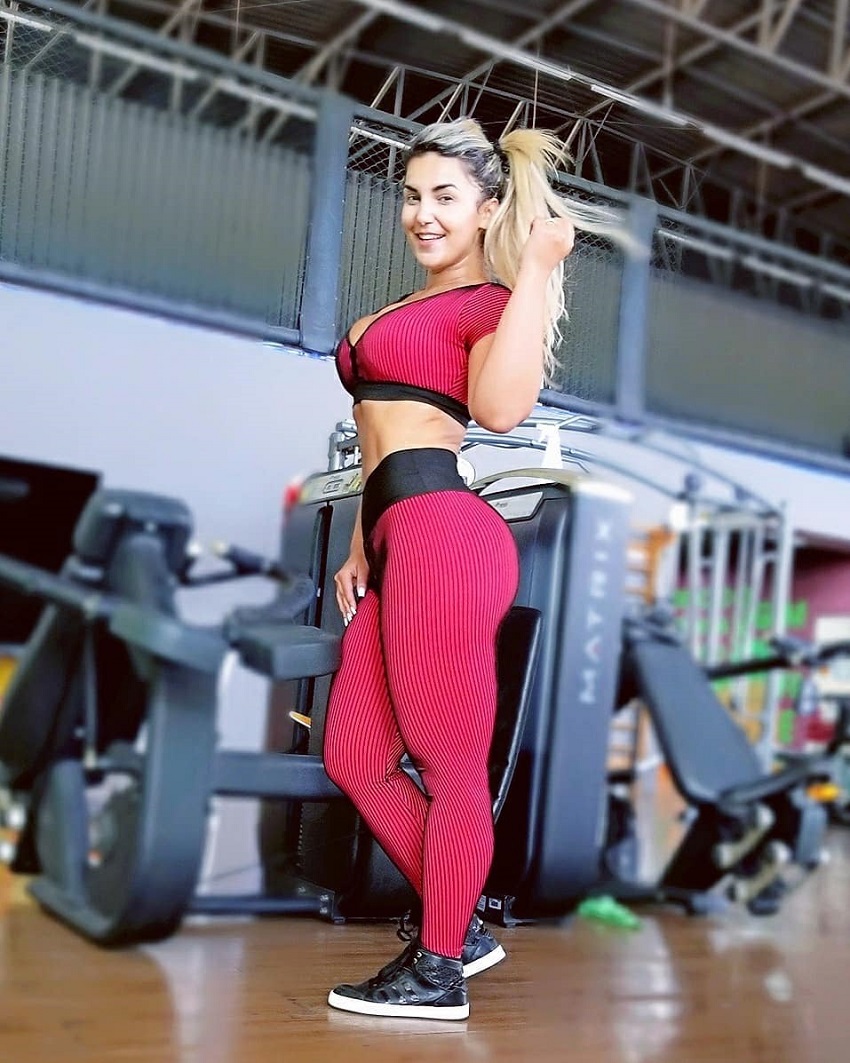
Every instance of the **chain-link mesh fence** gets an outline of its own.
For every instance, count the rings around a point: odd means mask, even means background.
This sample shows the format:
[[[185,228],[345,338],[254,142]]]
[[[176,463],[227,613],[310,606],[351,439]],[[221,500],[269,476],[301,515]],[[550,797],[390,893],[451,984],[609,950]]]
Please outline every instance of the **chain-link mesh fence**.
[[[360,122],[353,129],[349,144],[344,236],[341,269],[342,296],[341,317],[342,327],[420,287],[424,280],[424,274],[409,249],[399,223],[402,202],[403,146],[408,138],[390,125]]]
[[[304,274],[312,172],[310,153],[315,122],[304,107],[270,96],[256,100],[245,85],[225,86],[221,75],[153,51],[134,48],[101,32],[97,36],[35,10],[0,25],[0,260],[191,306],[209,314],[272,326],[293,328],[297,325]],[[276,140],[261,136],[262,127],[276,120]]]
[[[846,457],[850,440],[850,337],[838,286],[776,251],[769,257],[756,252],[729,233],[727,239],[681,220],[663,219],[654,238],[649,306],[646,378],[648,411]]]
[[[619,336],[619,316],[623,270],[623,251],[609,237],[578,230],[574,250],[566,262],[565,277],[568,320],[562,328],[562,341],[556,351],[557,371],[551,383],[554,389],[592,403],[607,406],[614,404]],[[626,212],[622,205],[561,180],[560,190],[571,199],[605,208],[614,219],[618,216],[624,220]]]

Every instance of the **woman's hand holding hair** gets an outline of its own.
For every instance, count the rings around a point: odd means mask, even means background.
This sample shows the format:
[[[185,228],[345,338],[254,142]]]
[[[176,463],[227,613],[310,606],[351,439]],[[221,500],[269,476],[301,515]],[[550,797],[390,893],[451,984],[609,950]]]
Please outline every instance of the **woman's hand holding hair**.
[[[334,576],[336,599],[346,626],[355,615],[358,601],[365,595],[369,576],[369,566],[363,551],[353,548],[348,558]]]
[[[572,252],[575,235],[575,231],[572,221],[567,217],[543,217],[539,216],[534,218],[528,238],[522,249],[520,260],[520,270],[525,265],[537,267],[547,276]]]

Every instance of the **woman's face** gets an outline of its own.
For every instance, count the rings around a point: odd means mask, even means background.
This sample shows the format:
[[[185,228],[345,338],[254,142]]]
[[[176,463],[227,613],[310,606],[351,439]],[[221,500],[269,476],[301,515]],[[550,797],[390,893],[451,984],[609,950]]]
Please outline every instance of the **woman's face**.
[[[495,199],[483,200],[481,190],[469,176],[465,164],[460,160],[430,152],[410,159],[406,171],[401,221],[408,241],[419,263],[431,272],[458,265],[474,255],[476,267],[481,253],[481,233],[487,226],[498,204]]]

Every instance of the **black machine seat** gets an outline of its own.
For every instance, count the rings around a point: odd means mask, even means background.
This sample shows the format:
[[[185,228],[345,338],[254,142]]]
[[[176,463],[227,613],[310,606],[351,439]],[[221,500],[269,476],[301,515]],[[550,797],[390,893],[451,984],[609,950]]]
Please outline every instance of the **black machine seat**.
[[[322,676],[333,672],[339,667],[340,645],[338,637],[315,628],[293,624],[256,623],[228,629],[228,637],[245,666],[275,680],[283,680]]]
[[[746,736],[716,695],[702,667],[671,632],[659,630],[656,625],[642,626],[640,622],[628,621],[626,627],[627,655],[625,661],[649,709],[655,731],[677,788],[692,805],[732,809],[765,799],[811,780],[821,772],[820,765],[811,759],[776,772],[765,772]]]
[[[685,798],[694,805],[717,805],[724,794],[728,797],[738,788],[762,780],[765,774],[745,735],[715,694],[702,669],[683,646],[672,640],[643,639],[639,635],[628,640],[628,662],[635,669],[638,688],[649,709],[655,731],[676,786]]]
[[[763,801],[801,785],[806,785],[817,779],[828,780],[831,776],[831,770],[827,760],[809,756],[799,762],[778,770],[761,776],[747,783],[732,787],[720,794],[719,805],[722,809],[738,807],[759,801]]]
[[[497,652],[498,692],[497,714],[488,762],[494,821],[498,818],[513,775],[536,668],[542,621],[539,611],[524,607],[512,607],[500,627]],[[307,754],[285,756],[275,753],[259,755],[226,751],[218,753],[216,793],[299,798],[304,801],[341,797],[341,793],[325,774],[320,756]],[[278,679],[327,673],[323,671],[297,671],[307,667],[332,671],[338,666],[338,638],[309,627],[276,628],[269,624],[267,629],[245,630],[237,648],[244,663],[265,675]],[[415,781],[420,778],[409,758],[405,757],[401,765]],[[302,664],[290,666],[288,654]],[[324,634],[326,642],[316,638]]]

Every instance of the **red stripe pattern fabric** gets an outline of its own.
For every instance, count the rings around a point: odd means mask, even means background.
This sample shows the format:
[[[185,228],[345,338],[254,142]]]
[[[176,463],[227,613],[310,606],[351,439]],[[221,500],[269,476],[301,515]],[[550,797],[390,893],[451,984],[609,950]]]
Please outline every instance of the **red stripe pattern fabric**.
[[[337,371],[343,384],[349,391],[357,381],[404,383],[447,395],[465,404],[468,397],[468,354],[480,339],[495,331],[510,295],[510,290],[498,284],[487,283],[455,288],[385,310],[366,327],[353,346],[348,335],[339,345],[336,356]]]
[[[515,542],[504,520],[473,492],[447,490],[406,498],[389,506],[379,518],[371,538],[375,553],[383,558],[382,580],[367,592],[344,636],[341,665],[332,686],[326,722],[324,757],[327,774],[349,795],[380,844],[423,899],[423,946],[444,956],[459,957],[468,924],[489,870],[493,849],[493,828],[488,776],[488,758],[496,707],[495,645],[498,626],[514,599],[519,578]],[[406,750],[421,774],[425,793],[400,769],[400,761]]]

